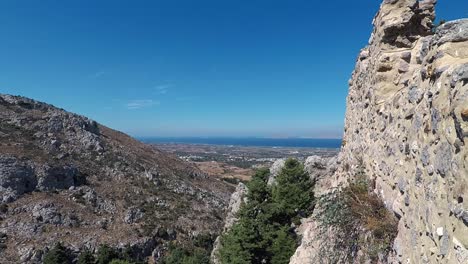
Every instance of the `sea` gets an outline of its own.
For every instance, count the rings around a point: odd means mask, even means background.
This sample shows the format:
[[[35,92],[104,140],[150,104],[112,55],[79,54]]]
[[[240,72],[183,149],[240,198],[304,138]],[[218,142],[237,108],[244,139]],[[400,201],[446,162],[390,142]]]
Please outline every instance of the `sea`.
[[[239,138],[217,137],[147,137],[143,138],[137,138],[144,143],[168,143],[191,144],[219,145],[228,146],[260,147],[286,147],[309,148],[340,148],[342,141],[341,139],[323,139],[301,138]]]

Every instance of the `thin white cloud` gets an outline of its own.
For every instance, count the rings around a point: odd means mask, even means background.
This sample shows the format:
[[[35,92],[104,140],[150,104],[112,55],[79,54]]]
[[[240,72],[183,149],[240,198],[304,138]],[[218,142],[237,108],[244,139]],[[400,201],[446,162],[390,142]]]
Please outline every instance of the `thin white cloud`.
[[[159,85],[154,88],[156,91],[156,93],[161,94],[165,94],[169,91],[167,90],[173,86],[170,84],[162,84],[164,85]]]
[[[191,101],[199,99],[199,97],[197,96],[187,96],[183,97],[178,97],[174,100],[182,102]]]
[[[107,73],[104,71],[99,71],[91,75],[91,77],[96,79],[101,77],[105,75]]]
[[[160,102],[149,99],[143,99],[141,100],[133,100],[126,103],[125,107],[130,110],[134,110],[138,109],[147,108],[160,104]]]

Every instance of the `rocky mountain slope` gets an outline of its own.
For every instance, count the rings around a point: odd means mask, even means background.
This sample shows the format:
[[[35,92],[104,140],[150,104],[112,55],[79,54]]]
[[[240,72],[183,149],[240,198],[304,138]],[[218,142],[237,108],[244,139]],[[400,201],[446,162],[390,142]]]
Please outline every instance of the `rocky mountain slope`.
[[[110,129],[84,117],[27,98],[5,95],[0,96],[0,263],[40,263],[43,254],[51,246],[60,241],[75,253],[85,248],[93,250],[103,244],[121,248],[129,247],[135,258],[144,259],[151,256],[152,261],[163,254],[169,241],[188,241],[199,234],[215,234],[223,228],[224,209],[227,205],[232,188],[215,179],[208,178],[195,167],[173,156],[141,143],[122,133]]]
[[[332,177],[320,179],[316,193],[327,193],[334,187],[345,186],[361,166],[375,184],[374,191],[398,218],[398,231],[390,256],[379,261],[385,263],[468,263],[468,150],[466,146],[468,137],[468,19],[447,22],[437,28],[433,28],[435,0],[384,0],[373,22],[375,27],[368,45],[360,52],[350,84],[347,106],[344,142],[338,161],[340,165]],[[319,257],[320,245],[320,228],[312,216],[301,227],[304,240],[289,263],[329,263]]]

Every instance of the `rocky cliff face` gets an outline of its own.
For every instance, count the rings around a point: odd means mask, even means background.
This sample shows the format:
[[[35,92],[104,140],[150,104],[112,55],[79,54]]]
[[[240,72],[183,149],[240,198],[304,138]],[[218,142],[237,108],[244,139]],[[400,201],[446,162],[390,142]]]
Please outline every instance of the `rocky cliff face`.
[[[367,47],[360,52],[350,84],[347,108],[344,139],[337,172],[319,183],[319,194],[346,183],[359,166],[363,167],[367,175],[375,181],[374,190],[399,219],[398,234],[393,244],[393,251],[386,261],[390,263],[468,263],[468,149],[466,145],[468,141],[468,19],[448,22],[434,29],[431,24],[434,19],[434,0],[419,1],[415,0],[384,0],[373,22],[375,27]],[[303,240],[290,263],[317,263],[328,261],[317,259],[319,247],[317,222],[310,218],[302,224]]]
[[[246,202],[247,188],[243,183],[239,183],[234,193],[232,193],[227,211],[227,215],[225,221],[224,227],[222,233],[228,232],[238,220],[238,214],[241,208],[242,204]],[[220,242],[221,237],[219,235],[214,242],[213,249],[211,253],[211,262],[215,264],[221,264],[218,255],[221,248],[221,240]]]
[[[224,209],[227,205],[231,188],[219,181],[207,178],[196,167],[88,119],[27,98],[4,95],[0,95],[0,263],[40,263],[44,252],[59,241],[75,253],[85,248],[93,250],[103,244],[121,248],[129,246],[135,258],[143,259],[151,256],[155,260],[163,253],[170,240],[187,241],[200,234],[215,234],[223,228]]]

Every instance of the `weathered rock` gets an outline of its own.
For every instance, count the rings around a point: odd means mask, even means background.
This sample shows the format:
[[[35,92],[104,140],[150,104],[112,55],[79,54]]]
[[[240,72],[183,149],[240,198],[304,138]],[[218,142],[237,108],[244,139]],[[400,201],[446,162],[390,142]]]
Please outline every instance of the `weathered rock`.
[[[70,187],[75,186],[75,183],[79,174],[78,170],[74,166],[57,167],[53,167],[45,166],[41,168],[37,171],[38,179],[38,184],[37,189],[42,190],[67,189]]]
[[[126,214],[124,220],[127,224],[132,224],[137,222],[141,219],[143,218],[144,214],[141,210],[142,209],[138,208],[133,207],[128,209]]]
[[[224,227],[222,232],[224,233],[230,230],[234,224],[238,221],[237,214],[240,210],[241,206],[245,201],[248,190],[246,186],[242,183],[239,183],[237,187],[235,192],[231,196],[230,200]],[[218,256],[221,245],[220,237],[217,237],[214,243],[212,252],[211,253],[211,261],[215,264],[219,264],[221,263]]]
[[[285,159],[279,159],[275,161],[270,168],[270,175],[268,181],[268,185],[272,185],[276,182],[276,178],[279,174],[284,166],[286,161]]]
[[[36,188],[37,182],[33,169],[28,165],[18,161],[16,158],[7,156],[0,156],[0,197],[2,202],[10,202],[16,199],[20,195],[32,191]]]
[[[451,21],[445,23],[437,28],[436,33],[433,39],[437,44],[437,45],[441,45],[446,43],[463,42],[468,41],[468,20],[464,19],[459,20]]]
[[[444,176],[449,172],[451,168],[452,156],[452,151],[450,145],[447,143],[441,143],[437,149],[436,151],[435,166],[436,171],[441,175]]]
[[[34,219],[38,222],[42,223],[60,225],[63,223],[62,220],[62,216],[58,211],[58,210],[54,204],[50,203],[45,203],[47,204],[39,204],[33,207],[32,211],[32,215]]]
[[[465,219],[468,191],[468,150],[466,143],[468,128],[468,18],[449,22],[433,30],[432,25],[435,1],[399,0],[384,0],[374,20],[374,30],[368,46],[362,50],[357,60],[348,95],[344,141],[339,157],[339,165],[333,176],[318,179],[315,193],[326,194],[333,187],[345,186],[360,167],[374,183],[375,191],[389,208],[399,216],[398,234],[393,245],[393,250],[386,259],[381,259],[379,263],[467,263],[468,227]],[[302,242],[289,263],[331,263],[320,256],[321,232],[317,222],[312,217],[301,226]]]
[[[333,174],[334,170],[336,170],[337,161],[336,157],[327,158],[318,156],[310,156],[305,160],[304,167],[305,169],[309,175],[312,181],[316,181],[320,178],[329,176]]]

